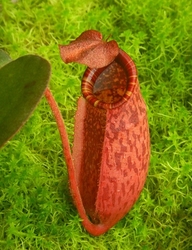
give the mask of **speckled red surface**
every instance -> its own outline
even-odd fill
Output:
[[[84,128],[83,147],[78,149],[82,152],[81,158],[78,163],[80,170],[78,178],[80,191],[83,203],[86,211],[92,218],[93,222],[104,222],[110,219],[117,221],[127,213],[138,198],[146,179],[149,161],[149,132],[146,114],[145,105],[140,94],[138,86],[136,86],[134,93],[127,103],[118,108],[105,111],[105,110],[95,108],[87,102],[86,107],[86,114],[84,118]],[[79,107],[84,101],[83,97],[78,103]],[[76,122],[78,125],[78,117]]]
[[[76,206],[83,220],[83,224],[88,231],[94,235],[99,235],[105,232],[122,218],[132,207],[138,198],[144,186],[148,171],[150,152],[150,141],[148,124],[145,104],[141,95],[138,81],[136,81],[133,92],[127,101],[115,108],[109,109],[104,109],[93,106],[82,97],[78,100],[78,107],[75,119],[75,129],[73,153],[73,157],[76,180],[79,192],[73,194]],[[83,205],[85,212],[80,208]]]

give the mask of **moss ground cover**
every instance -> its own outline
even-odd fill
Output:
[[[126,1],[106,0],[84,0],[52,0],[42,1],[38,0],[18,1],[0,0],[0,48],[6,50],[13,59],[26,54],[37,54],[49,60],[52,66],[52,74],[50,86],[63,114],[71,143],[73,139],[73,126],[77,100],[80,95],[80,83],[85,67],[81,65],[73,64],[64,65],[59,55],[58,44],[66,44],[86,29],[97,29],[107,38],[110,34],[118,43],[133,59],[137,65],[142,93],[147,104],[151,137],[151,160],[149,173],[145,187],[138,201],[128,215],[107,233],[97,238],[90,236],[82,227],[76,210],[73,205],[68,186],[66,166],[63,158],[61,144],[55,122],[47,103],[43,98],[32,116],[23,128],[0,152],[0,249],[52,249],[127,250],[137,249],[146,250],[192,250],[192,113],[192,3],[187,0],[159,0],[155,1],[149,0],[144,1],[138,0]]]

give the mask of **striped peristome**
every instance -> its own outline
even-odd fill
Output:
[[[133,92],[135,85],[136,84],[138,80],[137,75],[137,70],[135,65],[133,61],[124,51],[120,50],[118,55],[115,60],[118,63],[124,68],[125,72],[128,72],[128,84],[127,89],[122,98],[122,99],[114,103],[106,103],[98,99],[93,93],[93,86],[97,78],[106,68],[107,67],[97,69],[93,69],[87,68],[83,76],[81,88],[84,98],[95,107],[100,108],[107,109],[111,109],[119,107],[121,105],[129,99]]]

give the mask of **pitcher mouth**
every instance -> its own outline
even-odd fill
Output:
[[[134,90],[136,84],[138,80],[136,67],[132,59],[122,50],[120,50],[118,55],[115,59],[115,61],[111,64],[106,67],[97,69],[93,69],[87,68],[83,76],[81,87],[82,92],[83,96],[89,103],[95,107],[103,109],[111,109],[119,107],[121,105],[128,100],[131,96]],[[99,98],[98,97],[94,92],[94,84],[95,86],[97,80],[101,74],[105,72],[108,68],[113,66],[113,63],[115,63],[119,65],[122,70],[121,75],[121,79],[117,80],[122,82],[123,86],[119,92],[120,93],[117,99],[117,101],[110,101],[108,102]],[[115,78],[115,74],[110,76],[107,72],[106,77],[111,77],[112,79],[113,83],[115,81],[114,76]]]

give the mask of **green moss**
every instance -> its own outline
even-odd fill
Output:
[[[0,47],[8,52],[13,59],[26,54],[38,54],[49,60],[52,66],[52,75],[50,86],[64,116],[71,143],[73,135],[74,116],[77,100],[80,95],[80,80],[85,67],[77,64],[64,65],[59,55],[58,44],[66,44],[87,29],[96,29],[101,31],[106,38],[111,34],[113,39],[117,40],[121,48],[128,52],[134,60],[138,69],[142,93],[147,104],[151,137],[151,161],[149,173],[145,187],[138,201],[128,215],[107,233],[97,238],[90,236],[82,227],[68,189],[67,172],[62,153],[61,143],[54,120],[44,98],[40,103],[32,116],[24,127],[0,152],[0,249],[51,249],[128,250],[136,249],[147,250],[187,250],[192,249],[192,157],[191,153],[192,143],[192,89],[191,85],[192,67],[192,6],[191,2],[186,0],[174,1],[159,0],[105,1],[72,0],[59,1],[55,0],[43,1],[38,0],[18,1],[14,4],[10,1],[2,0],[0,4]]]

